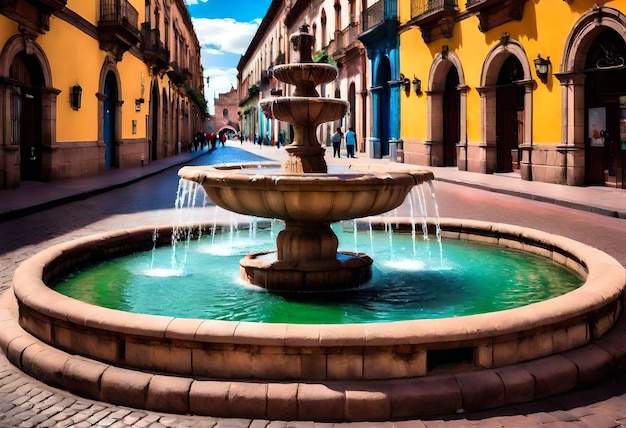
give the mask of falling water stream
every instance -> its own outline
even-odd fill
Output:
[[[239,261],[246,253],[275,249],[275,238],[283,222],[252,218],[244,228],[235,214],[214,207],[205,199],[197,207],[198,185],[182,179],[176,199],[177,225],[172,236],[172,245],[107,261],[75,273],[54,286],[58,292],[89,303],[130,312],[192,318],[263,322],[313,323],[362,323],[452,317],[503,310],[530,304],[566,293],[580,286],[584,281],[577,274],[545,258],[496,246],[442,239],[438,227],[433,240],[427,231],[427,205],[438,215],[433,190],[429,185],[416,186],[408,201],[413,226],[409,232],[399,232],[395,220],[396,212],[386,218],[384,230],[376,230],[370,219],[353,220],[331,225],[339,240],[339,250],[367,252],[374,260],[371,282],[359,288],[340,292],[310,293],[270,293],[263,289],[245,284],[239,277]],[[209,208],[214,209],[213,225],[204,224]],[[422,223],[422,234],[415,233],[417,221]],[[424,186],[431,196],[431,201],[425,196]]]

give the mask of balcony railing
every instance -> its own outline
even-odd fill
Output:
[[[49,30],[49,24],[50,16],[54,13],[63,10],[67,4],[67,0],[43,0],[19,1],[15,0],[11,1],[5,0],[0,0],[0,14],[7,16],[22,26],[23,30],[34,35],[42,34]]]
[[[100,21],[109,22],[116,22],[129,25],[136,29],[138,28],[138,11],[130,4],[128,0],[101,0],[100,5]]]
[[[455,22],[455,16],[460,12],[456,0],[411,0],[411,24],[418,26],[421,30],[423,39],[427,43],[442,38],[451,38]]]
[[[142,33],[143,39],[142,48],[145,62],[150,65],[158,72],[167,69],[169,64],[169,50],[165,48],[160,38],[160,31],[157,29],[151,29],[149,23],[144,23],[142,26]]]
[[[126,0],[100,0],[100,18],[98,22],[98,30],[100,45],[101,49],[112,52],[118,60],[121,60],[122,54],[141,40],[141,34],[138,28],[138,11]]]
[[[335,57],[343,55],[348,51],[357,46],[358,41],[359,27],[359,23],[354,21],[341,31],[335,32],[335,40],[329,44],[328,52],[329,52]]]
[[[397,7],[397,1],[384,0],[380,0],[375,3],[362,12],[362,31],[363,33],[386,21],[396,21],[398,16]]]
[[[521,20],[523,16],[524,5],[527,0],[507,0],[506,2],[497,0],[467,0],[466,5],[466,11],[470,13],[476,14],[479,20],[479,30],[485,32],[495,27],[514,20]]]
[[[448,10],[454,10],[458,9],[456,0],[411,0],[411,17],[413,18],[417,17],[421,15],[435,13],[439,11]]]

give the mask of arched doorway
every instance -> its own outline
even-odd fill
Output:
[[[357,131],[356,122],[356,92],[355,83],[353,82],[349,84],[348,95],[348,100],[350,109],[348,122],[347,127],[348,129],[352,128],[356,133]],[[358,140],[359,136],[357,132],[357,145],[356,145],[355,151],[364,151],[359,146]]]
[[[626,54],[626,44],[623,38],[612,29],[606,29],[595,37],[587,53],[585,64],[585,102],[587,114],[585,124],[585,184],[598,185],[610,185],[624,188],[625,175],[623,166],[626,161],[626,69],[624,69]]]
[[[151,92],[150,105],[151,141],[151,157],[150,157],[153,161],[158,159],[158,136],[159,138],[158,129],[159,95],[158,86],[156,82],[153,82]]]
[[[373,156],[380,158],[389,154],[390,120],[390,105],[391,93],[389,83],[391,79],[391,67],[389,59],[385,56],[382,56],[378,66],[376,83],[377,91],[376,103],[374,107],[378,113],[374,115],[376,122],[374,127],[375,131],[374,137],[378,138],[380,142],[380,156]]]
[[[40,66],[35,57],[22,51],[15,56],[9,70],[10,78],[18,83],[13,86],[11,97],[11,116],[13,145],[19,145],[20,155],[20,180],[40,180],[42,168],[42,106],[41,89],[44,85],[44,77]]]
[[[171,155],[168,149],[168,145],[171,140],[169,133],[169,125],[168,127],[169,119],[169,104],[167,98],[167,94],[165,89],[163,87],[161,97],[161,104],[163,109],[161,117],[161,130],[162,142],[163,150],[162,148],[163,157],[167,157]]]
[[[117,166],[116,157],[117,156],[115,139],[116,133],[116,111],[118,103],[118,92],[117,83],[113,72],[109,71],[106,76],[104,87],[103,116],[103,140],[105,148],[105,169],[115,168]]]
[[[457,166],[457,145],[460,140],[460,94],[458,89],[459,83],[459,77],[456,67],[451,66],[447,73],[443,98],[443,166]]]
[[[518,156],[518,147],[520,143],[520,133],[518,127],[523,121],[525,88],[516,83],[524,79],[524,73],[522,65],[515,55],[509,55],[503,63],[500,69],[496,85],[496,172],[509,172],[513,170],[513,156]],[[515,159],[517,164],[520,159]]]

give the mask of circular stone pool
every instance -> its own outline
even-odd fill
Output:
[[[344,231],[339,223],[332,227],[339,239],[339,249],[366,253],[374,259],[372,278],[367,285],[346,291],[305,293],[267,293],[265,289],[245,284],[239,277],[239,260],[248,253],[262,251],[273,246],[273,237],[280,227],[239,230],[224,229],[204,231],[200,239],[192,239],[173,247],[163,247],[103,262],[71,275],[53,287],[59,293],[91,304],[129,312],[177,317],[237,321],[306,324],[339,324],[385,322],[455,317],[506,310],[542,301],[572,291],[583,283],[583,279],[571,270],[549,259],[518,250],[504,248],[496,245],[447,239],[440,242],[435,239],[424,240],[423,236],[389,231]]]
[[[8,359],[23,371],[47,383],[85,397],[131,407],[186,414],[274,420],[357,421],[407,420],[432,415],[485,409],[547,397],[603,380],[624,356],[622,338],[609,334],[621,316],[626,275],[623,267],[608,254],[570,239],[529,228],[469,220],[441,219],[443,238],[490,244],[543,256],[580,274],[585,284],[564,295],[518,308],[450,318],[352,324],[296,324],[214,320],[130,313],[96,306],[63,296],[49,287],[71,273],[104,260],[152,249],[154,226],[93,235],[48,248],[23,262],[14,273],[12,293],[5,293],[0,299],[0,344]],[[171,228],[162,227],[157,245],[169,247]],[[403,230],[410,230],[410,218],[393,220]]]

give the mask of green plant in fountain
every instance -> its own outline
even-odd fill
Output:
[[[318,63],[325,63],[333,65],[336,67],[339,67],[339,64],[333,59],[331,55],[329,55],[327,51],[323,50],[321,50],[314,54],[313,58],[313,62]]]

